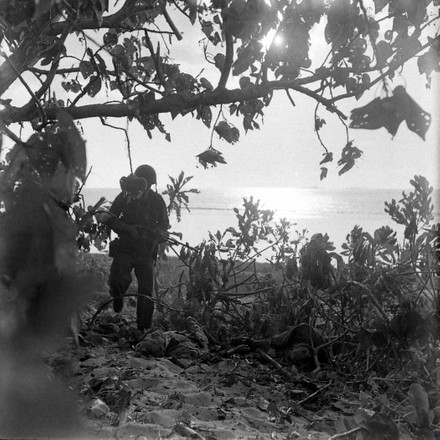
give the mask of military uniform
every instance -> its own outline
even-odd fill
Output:
[[[113,256],[109,279],[110,293],[114,298],[114,310],[119,313],[123,307],[123,300],[122,295],[126,292],[132,281],[131,273],[133,269],[138,282],[138,294],[143,296],[137,297],[137,324],[140,329],[147,329],[151,327],[154,308],[154,302],[150,300],[153,291],[154,277],[153,269],[157,251],[158,237],[154,234],[142,229],[142,227],[164,234],[169,227],[167,208],[162,196],[150,189],[137,198],[123,192],[116,197],[110,209],[111,218],[106,222],[119,236],[112,252]]]

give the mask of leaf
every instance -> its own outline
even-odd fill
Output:
[[[197,108],[197,118],[202,120],[202,121],[208,128],[211,126],[212,116],[212,112],[210,107],[208,106],[202,105]]]
[[[218,70],[223,71],[224,66],[225,62],[225,55],[219,53],[214,56],[214,60],[215,66]]]
[[[395,136],[400,125],[408,116],[409,107],[410,101],[402,98],[396,90],[402,86],[397,86],[392,97],[380,98],[376,98],[365,106],[358,108],[352,110],[350,128],[361,128],[369,130],[375,130],[384,126],[392,136]],[[414,114],[410,120],[415,121],[418,116],[417,110],[414,106]],[[417,129],[421,130],[421,127],[415,122]]]
[[[92,8],[95,14],[95,16],[98,22],[98,25],[99,29],[102,25],[103,21],[103,13],[102,9],[98,8],[95,2],[92,4]]]
[[[355,164],[355,160],[361,158],[363,151],[353,146],[352,142],[348,142],[342,151],[341,158],[338,162],[338,165],[342,166],[338,173],[340,175],[344,174],[352,168]]]
[[[189,11],[189,17],[192,25],[194,25],[195,22],[197,18],[197,2],[194,0],[185,0],[185,9]]]
[[[388,59],[393,55],[393,51],[392,47],[390,43],[385,41],[379,41],[376,46],[377,50],[376,52],[377,60],[377,65],[380,66],[385,66]]]
[[[413,383],[410,388],[409,395],[411,402],[415,408],[416,414],[417,426],[420,428],[430,428],[429,413],[429,402],[428,395],[424,388],[418,383]]]
[[[326,123],[326,121],[325,120],[318,117],[315,117],[315,131],[319,131]],[[332,160],[331,158],[330,160]],[[323,163],[322,161],[321,163]]]
[[[236,60],[233,65],[233,74],[238,75],[244,72],[250,68],[253,63],[261,58],[262,54],[262,44],[257,40],[253,39],[244,47],[239,50],[238,56]]]
[[[385,414],[374,413],[372,417],[365,421],[359,423],[359,427],[360,426],[367,430],[370,436],[366,438],[371,438],[377,440],[399,440],[399,429],[391,418]]]
[[[376,14],[381,11],[381,10],[385,8],[385,7],[389,2],[389,0],[374,0],[375,10],[375,14]]]
[[[232,144],[236,143],[239,139],[239,132],[237,128],[230,125],[225,121],[223,121],[225,120],[221,121],[216,125],[214,129],[218,133],[219,137],[224,139],[228,142]]]
[[[334,87],[341,86],[345,86],[346,82],[349,77],[350,72],[348,68],[335,68],[333,75],[334,83]]]
[[[325,179],[327,177],[328,173],[328,168],[326,167],[321,167],[320,179],[321,181]]]
[[[204,168],[207,169],[209,164],[215,167],[216,167],[217,163],[226,164],[226,162],[223,157],[221,152],[212,148],[210,148],[196,156]]]
[[[328,19],[325,31],[325,36],[327,43],[332,43],[336,48],[344,45],[350,38],[353,31],[350,27],[350,25],[353,21],[353,17],[350,16],[350,0],[338,0],[331,2],[328,12]]]
[[[394,96],[396,100],[397,105],[406,108],[406,122],[409,129],[419,135],[424,141],[426,133],[430,126],[431,120],[431,115],[423,110],[407,93],[403,86],[399,86],[394,89]]]
[[[323,153],[324,157],[320,162],[319,164],[321,165],[325,163],[333,161],[333,153],[331,152]]]
[[[97,75],[95,75],[90,78],[89,83],[87,88],[87,92],[89,96],[93,97],[100,91],[102,86],[102,82],[101,78]]]
[[[425,73],[428,77],[433,71],[440,72],[440,43],[437,39],[433,46],[431,46],[429,50],[425,53],[418,57],[417,62],[420,73]],[[428,37],[431,43],[433,39],[431,39]]]
[[[201,86],[207,90],[211,91],[213,90],[213,86],[212,85],[206,78],[202,77],[201,79],[200,77],[200,82]]]
[[[95,72],[95,70],[92,63],[88,61],[81,61],[79,65],[79,69],[84,79],[86,79]]]

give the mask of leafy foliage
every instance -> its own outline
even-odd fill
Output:
[[[433,208],[429,183],[420,175],[410,181],[416,191],[403,195],[402,200],[385,204],[391,219],[405,226],[415,222],[419,226],[412,235],[405,234],[400,244],[397,232],[387,225],[370,233],[355,225],[338,254],[327,234],[316,234],[307,240],[305,231],[292,235],[293,225],[285,220],[274,221],[274,211],[262,210],[258,201],[243,198],[242,210],[236,208],[237,226],[209,234],[209,238],[194,249],[183,248],[179,256],[183,265],[177,292],[168,286],[160,300],[169,302],[171,310],[162,309],[164,318],[175,324],[180,316],[192,315],[204,324],[214,339],[225,345],[223,334],[226,328],[231,337],[270,338],[296,326],[307,324],[324,336],[324,341],[314,347],[315,353],[324,349],[332,368],[353,375],[373,393],[377,392],[375,382],[370,376],[386,376],[391,369],[404,371],[417,377],[429,375],[436,361],[440,324],[438,317],[438,285],[436,281],[439,261],[438,249],[439,245],[438,226],[431,225]],[[371,415],[364,414],[356,424],[367,431],[374,431],[377,423],[390,424],[385,420],[371,419]],[[269,271],[256,270],[256,260],[266,259]],[[291,353],[285,362],[301,362]]]
[[[191,2],[184,0],[168,0],[157,2],[94,0],[90,2],[25,0],[18,2],[5,0],[0,9],[0,40],[7,58],[0,67],[2,106],[0,117],[5,125],[28,122],[40,133],[59,117],[58,109],[64,109],[75,119],[117,117],[136,118],[151,139],[156,130],[170,140],[170,136],[162,120],[162,114],[169,113],[172,117],[190,115],[200,120],[206,127],[211,128],[213,106],[228,104],[232,115],[242,120],[244,131],[259,129],[265,106],[269,106],[276,90],[305,94],[344,120],[345,115],[335,106],[340,99],[354,97],[358,99],[374,85],[383,83],[384,96],[352,112],[351,128],[376,129],[384,126],[394,137],[404,119],[409,129],[424,139],[430,124],[430,116],[398,85],[391,94],[388,86],[397,70],[416,57],[420,73],[426,75],[428,87],[432,74],[439,71],[439,38],[435,30],[439,5],[437,1],[353,0],[290,0],[275,2],[260,0],[227,0]],[[187,47],[196,48],[194,41],[185,41],[194,33],[186,32],[191,26],[199,30],[201,53],[204,57],[203,76],[192,74],[191,59],[180,57],[175,46],[184,39]],[[38,89],[28,82],[29,101],[25,104],[7,96],[8,90],[15,81],[27,81],[29,74],[38,77]],[[240,134],[237,124],[221,121],[213,127],[220,137],[231,143],[238,142]],[[222,163],[210,153],[204,165]],[[325,178],[329,168],[322,167],[321,178]],[[344,172],[350,168],[350,161],[344,163]],[[96,31],[92,38],[89,34],[90,30]]]
[[[188,177],[185,177],[183,171],[179,175],[177,179],[169,176],[171,184],[167,184],[167,188],[162,194],[169,196],[168,211],[168,215],[172,212],[176,213],[177,220],[180,221],[181,219],[181,215],[182,205],[189,212],[188,204],[189,200],[188,194],[197,194],[201,192],[194,188],[187,190],[182,188],[192,179],[192,176]]]

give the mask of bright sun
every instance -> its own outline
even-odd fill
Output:
[[[268,33],[262,40],[263,47],[267,50],[272,44],[276,47],[280,46],[283,42],[283,37],[280,35],[275,35],[275,30],[273,30],[269,32]]]

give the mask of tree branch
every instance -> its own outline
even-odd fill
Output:
[[[275,81],[244,89],[217,89],[211,92],[206,91],[192,96],[184,96],[177,94],[173,94],[158,100],[143,102],[130,101],[126,103],[108,104],[95,104],[66,109],[74,119],[84,119],[96,117],[135,117],[140,114],[147,115],[166,113],[186,113],[201,105],[209,106],[239,102],[248,101],[264,97],[274,90],[285,90],[290,89],[306,95],[319,102],[330,111],[335,113],[344,120],[348,118],[332,104],[329,100],[298,84],[296,80],[289,81]],[[0,118],[7,124],[23,121],[31,121],[35,116],[35,112],[24,113],[23,109],[14,108],[0,111]],[[56,119],[56,110],[46,109],[48,119]]]
[[[217,88],[220,89],[225,89],[226,85],[231,69],[233,62],[233,37],[229,32],[225,32],[226,50],[225,58],[225,62],[222,70],[220,79]]]

